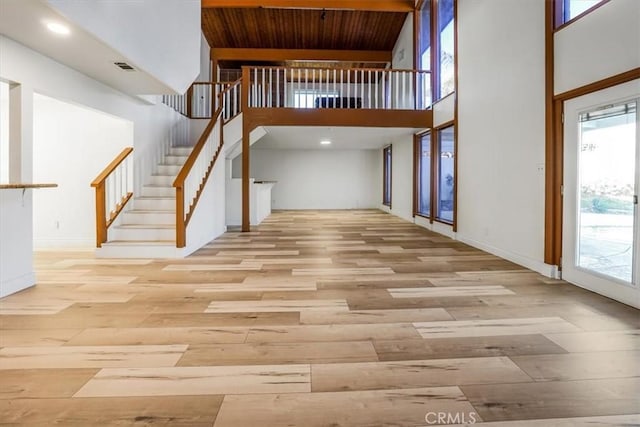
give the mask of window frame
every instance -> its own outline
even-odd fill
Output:
[[[457,88],[456,86],[457,80],[456,76],[457,72],[457,54],[456,50],[457,42],[457,0],[451,0],[452,7],[453,39],[453,72],[454,86],[452,91],[443,95],[441,89],[442,78],[441,61],[442,45],[441,41],[440,18],[439,14],[440,10],[439,6],[443,0],[432,0],[433,7],[431,12],[432,16],[432,38],[435,37],[435,42],[432,41],[432,45],[435,47],[432,51],[432,72],[434,76],[432,91],[434,102],[437,102],[456,92]]]
[[[422,80],[416,80],[424,78],[427,80],[429,93],[427,98],[425,93],[420,93],[420,99],[417,103],[417,108],[422,109],[430,109],[434,101],[433,92],[433,63],[432,59],[433,53],[433,46],[431,41],[432,37],[432,21],[431,17],[432,11],[432,0],[418,0],[414,12],[413,28],[414,32],[414,58],[413,65],[415,70],[427,72],[429,76],[423,77],[425,74],[417,74],[416,77],[415,87],[422,88],[424,84]],[[422,12],[426,9],[429,13],[427,24],[428,28],[426,32],[429,41],[428,48],[430,52],[428,59],[427,64],[423,64],[422,59],[423,37],[422,39],[424,17]]]
[[[441,70],[440,65],[441,45],[438,16],[440,2],[444,0],[419,0],[414,11],[415,14],[414,19],[414,66],[416,69],[420,68],[421,60],[421,45],[422,11],[424,7],[430,7],[430,23],[430,39],[429,41],[431,52],[430,62],[431,106],[450,95],[456,93],[457,89],[457,27],[458,23],[457,16],[457,0],[451,0],[453,9],[452,13],[453,27],[453,91],[443,96],[440,89],[441,81]]]
[[[592,6],[581,13],[570,19],[565,21],[565,14],[567,3],[571,0],[550,0],[553,1],[554,19],[554,31],[558,31],[579,20],[610,1],[612,0],[602,0],[598,3]]]
[[[432,205],[431,209],[432,213],[432,221],[448,225],[453,227],[453,231],[456,231],[457,225],[457,163],[458,159],[457,152],[457,134],[456,130],[457,126],[455,121],[450,121],[440,125],[432,130],[436,133],[436,140],[434,145],[432,142],[432,154],[433,158],[432,177]],[[451,127],[453,135],[453,183],[452,206],[452,219],[449,221],[438,216],[437,212],[439,204],[440,184],[440,162],[441,132]]]
[[[382,204],[390,208],[391,210],[392,204],[392,145],[389,145],[383,148],[383,183]],[[387,193],[388,195],[388,201],[387,198]]]
[[[433,170],[433,153],[434,149],[433,144],[433,133],[431,128],[425,131],[414,135],[414,186],[415,190],[414,199],[414,216],[418,216],[423,218],[428,219],[432,222],[433,206],[433,183],[434,179]],[[429,137],[429,183],[428,187],[429,191],[429,212],[425,213],[420,211],[421,189],[422,163],[422,146],[423,138],[428,135]]]

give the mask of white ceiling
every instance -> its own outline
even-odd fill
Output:
[[[265,128],[267,134],[253,145],[253,149],[281,149],[340,150],[356,150],[379,149],[389,144],[395,139],[412,135],[420,129],[403,128],[334,127],[290,126],[271,126]],[[333,143],[329,145],[321,145],[320,140],[329,139]]]
[[[167,93],[173,92],[170,88],[143,70],[124,71],[114,65],[115,61],[124,61],[137,68],[135,64],[104,43],[66,19],[41,0],[0,0],[0,33],[26,46],[123,92],[133,95]],[[71,33],[65,36],[56,35],[46,28],[46,23],[52,21],[62,23],[70,27]]]

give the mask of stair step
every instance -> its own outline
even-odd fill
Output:
[[[193,149],[193,147],[191,146],[186,146],[182,147],[172,147],[168,150],[170,155],[179,156],[189,156]]]
[[[138,223],[135,223],[131,224],[123,224],[116,226],[116,228],[131,229],[174,229],[176,228],[172,225],[168,224],[158,224]]]
[[[173,208],[163,209],[142,209],[134,208],[133,210],[127,211],[128,213],[139,214],[149,214],[153,213],[164,214],[174,214],[175,216],[175,204],[171,207]],[[154,200],[156,199],[161,200],[175,200],[172,198],[148,198]]]
[[[175,239],[176,232],[175,225],[163,224],[123,224],[109,228],[109,241],[115,241],[119,240],[128,241],[136,241],[145,240],[150,241],[163,240],[165,241]]]
[[[176,207],[176,203],[175,196],[171,197],[135,197],[133,201],[133,205],[135,210],[139,209],[142,210],[160,210],[175,211]]]
[[[182,166],[186,161],[188,157],[189,156],[180,156],[168,155],[164,157],[162,164],[165,165],[178,165]]]
[[[175,198],[175,190],[172,186],[168,186],[156,185],[150,184],[152,185],[146,185],[142,187],[141,192],[141,196],[146,197],[161,197],[170,198],[168,197]]]
[[[174,177],[178,174],[182,167],[182,165],[160,164],[157,167],[157,174],[160,175],[169,175]]]
[[[144,245],[163,246],[171,246],[175,247],[175,240],[139,240],[133,241],[117,240],[113,240],[102,244],[104,245],[111,246],[123,245],[121,246],[140,246]]]
[[[165,186],[172,187],[172,185],[175,179],[175,175],[169,175],[155,174],[151,176],[149,180],[148,185],[153,186]]]
[[[145,240],[129,241],[115,240],[103,244],[101,248],[97,248],[95,254],[97,258],[153,258],[157,259],[176,258],[180,258],[184,256],[183,249],[176,248],[174,240]]]
[[[123,213],[121,225],[146,224],[162,224],[175,226],[176,216],[175,210],[150,210],[152,209],[142,210],[134,209]]]

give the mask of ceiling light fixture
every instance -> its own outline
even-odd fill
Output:
[[[48,29],[54,33],[61,35],[66,35],[70,34],[70,28],[65,25],[55,22],[48,22],[46,25]]]
[[[329,140],[323,140],[319,143],[322,145],[330,145],[331,143],[331,141]]]

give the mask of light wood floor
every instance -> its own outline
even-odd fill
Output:
[[[546,278],[501,259],[377,211],[276,212],[252,233],[228,233],[185,260],[98,260],[88,252],[41,252],[36,254],[38,286],[0,301],[0,425],[145,425],[238,427],[405,426],[483,422],[485,426],[569,426],[640,425],[640,312],[565,283]]]

